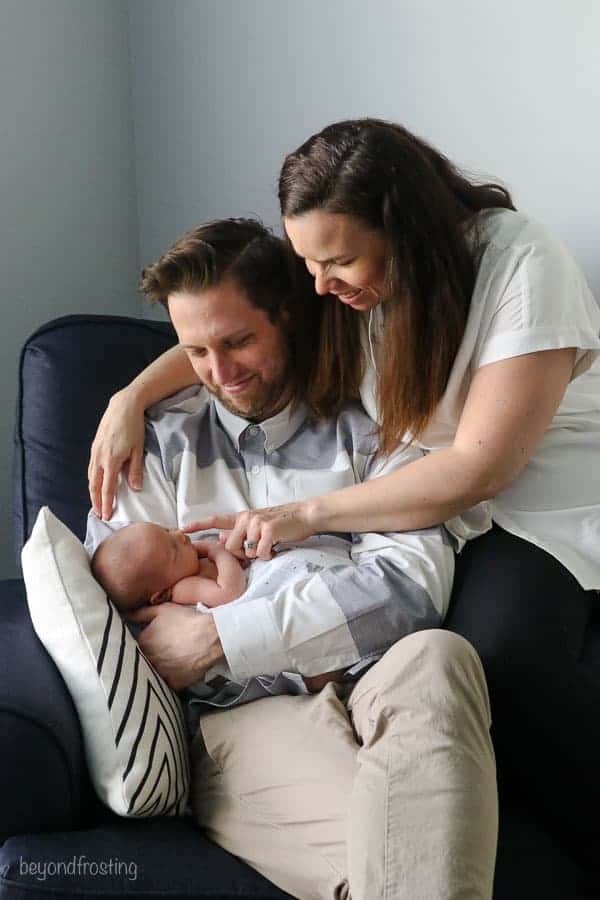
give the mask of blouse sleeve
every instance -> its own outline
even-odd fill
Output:
[[[519,244],[504,248],[487,282],[484,299],[485,309],[473,358],[473,369],[496,361],[537,351],[573,347],[578,348],[572,379],[585,372],[600,354],[600,310],[578,265],[564,245],[536,223],[532,224]]]

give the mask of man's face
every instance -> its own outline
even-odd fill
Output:
[[[283,408],[290,399],[289,376],[289,352],[282,328],[273,324],[266,313],[250,304],[242,287],[233,279],[226,278],[217,285],[194,293],[179,292],[169,295],[168,302],[169,313],[181,345],[185,350],[198,377],[229,411],[244,418],[260,421],[270,417]]]

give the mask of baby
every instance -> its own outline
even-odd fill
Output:
[[[170,601],[181,604],[194,605],[199,602],[210,608],[229,602],[245,592],[247,580],[243,564],[218,541],[193,541],[180,530],[164,528],[154,523],[138,522],[124,527],[113,533],[98,546],[91,563],[92,573],[119,609],[125,611],[134,609],[147,603],[154,604]]]

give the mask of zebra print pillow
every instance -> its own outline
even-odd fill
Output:
[[[185,814],[189,789],[189,756],[183,714],[179,698],[166,684],[142,653],[114,606],[91,575],[88,556],[82,544],[45,506],[40,510],[30,538],[21,554],[29,608],[35,630],[61,673],[72,696],[80,719],[91,777],[100,798],[117,814],[130,817]]]

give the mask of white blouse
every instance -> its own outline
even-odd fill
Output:
[[[569,385],[554,417],[522,473],[489,503],[482,503],[446,524],[461,549],[465,541],[489,530],[492,519],[504,529],[544,549],[560,561],[586,589],[600,589],[600,310],[576,262],[562,243],[537,222],[515,211],[491,208],[472,216],[465,233],[479,264],[465,332],[445,392],[432,419],[417,445],[428,452],[452,445],[473,374],[481,366],[504,359],[542,350],[577,347],[576,361]],[[371,324],[371,345],[365,316],[364,340],[368,369],[360,392],[364,407],[376,419],[374,353],[383,324],[382,306],[378,306]]]

